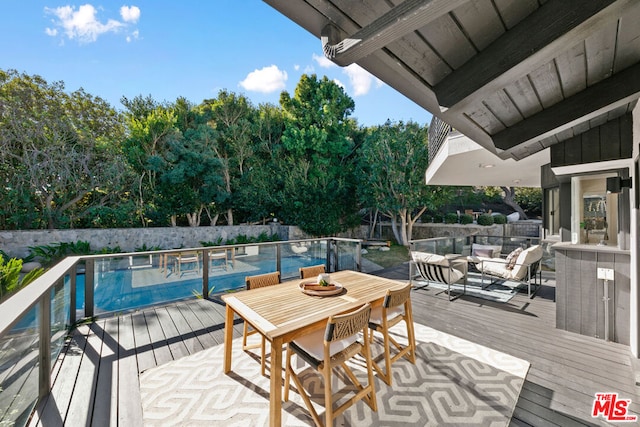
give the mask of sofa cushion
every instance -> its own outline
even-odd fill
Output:
[[[507,279],[511,278],[511,270],[507,269],[507,263],[502,259],[497,258],[493,259],[483,260],[477,268],[486,274],[488,274]]]
[[[444,256],[436,254],[425,252],[416,251],[412,251],[411,254],[413,261],[418,262],[418,261],[427,262],[434,264],[446,266],[450,265],[449,264],[449,260]]]
[[[528,266],[533,263],[540,260],[542,257],[543,251],[541,245],[534,245],[522,251],[518,257],[515,265],[511,271],[511,275],[514,280],[522,280],[526,275],[528,271]]]

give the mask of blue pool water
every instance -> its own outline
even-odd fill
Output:
[[[185,280],[171,281],[149,284],[143,286],[139,283],[134,283],[133,276],[136,270],[122,268],[96,273],[94,287],[94,311],[95,315],[104,313],[126,311],[147,306],[194,297],[202,294],[202,278],[193,274],[185,275]],[[230,290],[243,288],[246,276],[270,272],[275,270],[275,262],[271,260],[258,260],[250,262],[251,271],[244,270],[236,272],[231,268],[223,274],[212,274],[209,278],[209,284],[210,296],[224,293]],[[326,261],[322,258],[306,257],[296,257],[294,258],[282,258],[281,263],[281,270],[283,279],[297,277],[299,267],[322,264]],[[76,284],[77,310],[84,310],[84,274],[78,274]]]

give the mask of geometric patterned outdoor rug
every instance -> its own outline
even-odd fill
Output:
[[[434,426],[459,425],[508,426],[529,367],[528,362],[416,323],[417,361],[415,365],[403,358],[392,365],[394,386],[390,387],[376,377],[376,397],[378,409],[375,413],[361,400],[335,420],[336,426]],[[260,374],[259,356],[242,351],[240,339],[235,339],[233,351],[233,372],[229,375],[222,374],[223,345],[217,346],[152,369],[140,374],[140,386],[145,426],[183,426],[187,425],[230,426],[267,426],[269,410],[269,379]],[[301,398],[292,385],[289,402],[283,402],[282,426],[305,426],[314,425]],[[302,371],[302,378],[307,390],[314,390],[314,405],[323,401],[322,379],[304,363],[297,368]],[[362,366],[363,360],[357,360],[352,364],[359,378],[366,378]],[[392,330],[401,342],[406,330],[402,322]],[[381,346],[377,343],[372,346],[373,356],[381,354]],[[318,412],[323,418],[324,408],[318,404]]]

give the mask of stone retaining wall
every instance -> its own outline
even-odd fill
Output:
[[[113,248],[118,247],[125,252],[133,252],[142,247],[167,249],[200,247],[202,242],[213,242],[221,238],[223,242],[241,235],[256,237],[263,233],[270,235],[277,234],[281,241],[312,238],[295,226],[288,226],[275,223],[267,225],[247,225],[204,227],[165,227],[114,229],[33,230],[0,231],[0,249],[12,257],[22,258],[30,254],[29,247],[33,246],[50,245],[55,243],[85,241],[90,242],[91,249],[97,251],[103,248]],[[539,223],[523,221],[511,224],[488,226],[449,224],[414,224],[413,240],[437,237],[452,237],[473,234],[500,236],[538,236]],[[369,235],[369,227],[361,226],[339,235],[344,238],[367,239]],[[395,241],[390,224],[386,223],[377,228],[375,239]],[[535,234],[522,234],[526,232]]]

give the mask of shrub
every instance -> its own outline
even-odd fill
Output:
[[[450,213],[445,214],[444,220],[446,224],[453,224],[458,223],[458,217],[457,213],[450,212]]]
[[[20,278],[20,274],[23,264],[22,260],[13,258],[6,261],[0,256],[0,302],[9,296],[24,287],[43,274],[45,270],[42,268],[36,268]]]
[[[462,214],[460,217],[460,223],[463,224],[469,224],[473,223],[473,216],[469,214]]]
[[[29,247],[33,256],[40,258],[44,265],[52,265],[69,255],[87,255],[92,254],[89,242],[83,241],[79,241],[75,242],[66,242],[54,243],[50,245],[42,245],[33,247]]]
[[[206,247],[216,246],[220,246],[223,244],[223,240],[222,237],[218,237],[215,241],[200,241],[201,246]]]
[[[506,224],[507,222],[507,218],[505,215],[501,214],[493,216],[493,219],[495,224]]]
[[[480,214],[477,220],[478,225],[489,226],[494,224],[494,217],[489,214]]]

